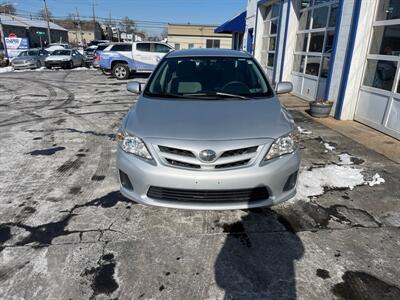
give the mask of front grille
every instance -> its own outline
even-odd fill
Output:
[[[256,152],[258,147],[256,146],[252,146],[254,147],[250,147],[237,149],[226,151],[220,156],[222,157],[230,157],[235,156],[252,153]]]
[[[166,165],[177,168],[182,168],[186,169],[199,170],[216,171],[244,167],[249,166],[255,162],[259,151],[260,145],[256,145],[247,147],[233,149],[219,150],[217,157],[213,162],[204,162],[199,159],[199,149],[184,149],[168,145],[169,146],[161,145],[155,145],[155,149],[156,149],[162,162]],[[209,148],[205,144],[204,149]]]
[[[180,167],[186,168],[199,169],[201,168],[200,165],[193,164],[185,162],[175,160],[171,159],[166,159],[166,160],[170,165]]]
[[[178,155],[188,157],[195,157],[195,156],[192,152],[187,150],[174,148],[170,147],[162,146],[158,146],[161,152]]]
[[[230,163],[216,165],[215,168],[215,169],[219,169],[232,168],[241,166],[246,165],[249,163],[250,159],[245,159],[247,160],[243,160]]]
[[[197,202],[249,202],[265,200],[269,198],[268,190],[264,187],[259,187],[251,189],[222,190],[196,190],[176,189],[166,188],[151,186],[146,194],[150,198],[167,201]]]

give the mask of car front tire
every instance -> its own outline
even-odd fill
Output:
[[[119,80],[124,80],[129,78],[130,72],[128,66],[125,64],[117,63],[113,68],[112,70],[112,74],[115,78]]]

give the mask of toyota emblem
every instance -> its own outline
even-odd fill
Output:
[[[206,162],[212,162],[216,159],[216,155],[215,151],[207,149],[208,150],[203,150],[199,153],[199,157],[201,161]]]

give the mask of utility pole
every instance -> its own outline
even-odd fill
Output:
[[[48,40],[49,38],[48,44],[52,43],[51,42],[51,35],[50,26],[48,12],[47,4],[46,0],[42,0],[44,1],[45,11],[46,18],[47,22],[47,26]]]
[[[79,24],[76,24],[76,17],[77,16],[73,15],[73,20],[75,31],[75,35],[76,43],[79,44],[78,37],[78,30],[77,25]]]
[[[0,17],[0,32],[1,40],[3,44],[4,48],[4,54],[5,58],[9,58],[8,57],[7,45],[6,45],[4,33],[1,19],[1,15]]]
[[[93,27],[94,33],[93,31],[94,35],[94,41],[96,38],[96,25],[95,10],[95,0],[92,1],[92,7],[93,19],[93,23],[94,29]]]
[[[80,34],[80,42],[83,47],[83,38],[81,25],[79,13],[78,9],[76,7],[76,11],[78,22],[78,26]]]
[[[111,10],[109,10],[109,23],[107,35],[108,35],[108,38],[111,42],[113,39],[113,34],[112,25]]]

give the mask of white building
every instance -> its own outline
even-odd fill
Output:
[[[253,53],[263,67],[272,82],[291,81],[294,87],[293,94],[307,100],[330,100],[335,103],[330,114],[341,120],[356,120],[400,139],[400,0],[249,0],[246,15],[246,25],[243,44],[243,49]]]

